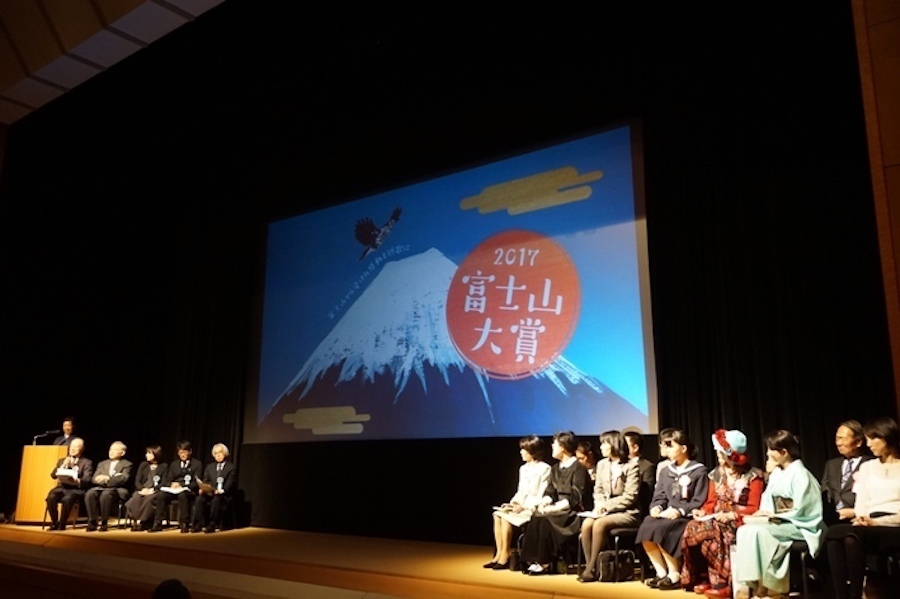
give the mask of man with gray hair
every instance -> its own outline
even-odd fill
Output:
[[[85,494],[85,489],[89,486],[93,473],[93,461],[83,456],[84,444],[82,439],[76,437],[71,439],[68,448],[68,455],[58,460],[56,467],[50,474],[53,479],[57,480],[57,485],[49,492],[46,500],[48,514],[51,521],[50,530],[65,530],[72,509]]]
[[[213,533],[222,527],[222,518],[230,500],[236,484],[236,468],[234,464],[227,460],[230,452],[225,444],[217,443],[211,450],[214,461],[206,466],[192,515],[192,532],[200,532]]]
[[[839,424],[835,438],[835,444],[840,456],[827,461],[821,481],[821,487],[825,497],[823,508],[823,516],[826,524],[831,525],[841,521],[850,522],[855,516],[854,477],[862,462],[872,458],[864,449],[865,439],[862,426],[857,420],[849,420]]]
[[[127,498],[128,494],[126,486],[131,478],[132,462],[123,458],[127,448],[121,441],[116,441],[111,444],[108,454],[109,459],[101,461],[95,471],[92,482],[95,485],[86,492],[85,499],[88,521],[87,532],[92,532],[98,530],[98,518],[100,531],[108,531],[108,519],[113,505]]]

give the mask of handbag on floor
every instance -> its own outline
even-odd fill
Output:
[[[629,581],[634,579],[634,569],[635,555],[633,551],[629,550],[619,550],[618,553],[613,550],[604,550],[599,553],[598,560],[599,565],[598,578],[601,582],[616,582]],[[616,577],[616,561],[618,561],[618,577]]]

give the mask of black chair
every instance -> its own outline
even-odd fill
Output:
[[[634,553],[637,559],[638,553],[635,546],[635,541],[639,526],[633,527],[621,527],[610,529],[607,540],[607,546],[614,551],[618,557],[620,550],[631,549]],[[576,564],[578,573],[580,576],[584,563],[583,546],[581,542],[581,534],[579,534],[578,539],[577,560]],[[617,558],[614,563],[614,571],[615,581],[622,580],[619,570],[619,561]],[[640,560],[641,577],[643,578],[644,572],[644,565],[643,560]]]
[[[639,560],[641,575],[642,580],[645,576],[644,560],[639,558],[643,553],[637,551],[635,544],[637,534],[639,527],[634,527],[627,527],[615,528],[610,530],[608,542],[612,542],[612,548],[618,556],[620,549],[627,547],[631,547],[635,555],[635,559]],[[621,579],[619,571],[619,559],[615,560],[615,576],[617,581]]]
[[[811,557],[808,545],[805,540],[794,540],[791,545],[790,549],[791,559],[793,563],[795,557],[799,560],[800,570],[802,581],[802,597],[809,598],[809,592],[808,583],[809,579],[808,566],[808,561]]]
[[[86,509],[83,495],[78,496],[70,512],[68,521],[64,523],[67,527],[69,526],[75,528],[78,522],[81,521],[87,522]],[[45,529],[48,526],[47,522],[49,515],[48,507],[45,507],[42,520],[41,529]],[[57,507],[59,513],[62,507],[61,502]]]

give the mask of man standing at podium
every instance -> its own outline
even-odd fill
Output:
[[[83,497],[86,488],[90,486],[93,474],[93,465],[91,460],[83,456],[84,443],[82,439],[75,437],[70,440],[68,455],[58,460],[57,466],[51,473],[51,477],[57,480],[57,486],[49,492],[46,501],[51,523],[50,530],[64,530],[73,506]],[[58,504],[62,504],[61,514],[57,514]]]
[[[55,438],[52,445],[62,446],[63,445],[69,445],[74,438],[74,419],[71,417],[65,417],[62,423],[61,429],[63,434]]]

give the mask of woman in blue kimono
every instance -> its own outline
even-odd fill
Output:
[[[820,485],[814,475],[807,470],[800,458],[800,445],[798,437],[787,430],[776,430],[766,436],[767,457],[776,464],[761,499],[760,510],[745,519],[743,525],[737,529],[736,559],[733,565],[733,579],[750,587],[754,595],[760,597],[786,595],[789,590],[789,549],[794,540],[806,540],[811,555],[815,557],[820,549],[823,531],[822,504]]]

